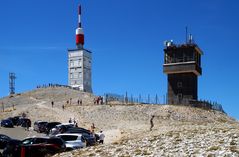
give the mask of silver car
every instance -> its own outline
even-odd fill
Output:
[[[57,134],[56,137],[58,137],[62,138],[65,142],[66,146],[66,150],[72,150],[86,147],[86,140],[82,134],[71,134],[65,133],[63,134]]]

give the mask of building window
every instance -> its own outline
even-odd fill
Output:
[[[70,61],[70,67],[73,67],[74,66],[73,61]]]
[[[73,66],[78,66],[78,61],[76,60],[74,60],[73,64],[75,65]]]
[[[74,78],[78,78],[78,77],[77,73],[74,73]]]
[[[182,82],[177,82],[177,86],[178,88],[182,88]]]
[[[177,95],[179,100],[181,100],[183,97],[182,93],[178,93],[178,95]]]
[[[70,78],[73,78],[73,75],[74,74],[70,73]]]

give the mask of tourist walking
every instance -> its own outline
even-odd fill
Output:
[[[105,135],[104,135],[103,131],[100,131],[99,136],[99,144],[103,144],[104,142]]]
[[[150,121],[150,126],[151,124],[150,129],[151,132],[152,130],[152,129],[154,126],[153,120],[155,116],[153,115],[152,114]]]
[[[54,105],[54,101],[51,102],[52,107],[52,109]]]

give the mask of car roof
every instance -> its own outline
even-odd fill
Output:
[[[59,136],[82,136],[82,134],[76,133],[65,133],[61,134],[57,134],[56,136],[58,137]]]
[[[58,124],[56,123],[62,124],[59,122],[48,122],[48,124]]]
[[[20,117],[19,120],[31,120],[28,118],[24,117]]]
[[[12,138],[4,134],[0,134],[0,136],[4,136],[10,138]]]
[[[9,119],[4,119],[1,121],[12,121]]]
[[[73,128],[74,124],[67,123],[69,124],[60,124],[56,125],[56,127],[67,126],[72,126]]]
[[[23,140],[30,139],[35,139],[33,138],[37,139],[35,138],[46,139],[52,139],[57,138],[59,137],[50,136],[52,137],[48,136],[41,137],[37,136],[31,136],[33,137],[28,137]]]
[[[61,125],[75,125],[72,123],[60,123],[62,124],[58,124]]]
[[[90,130],[83,128],[79,127],[70,128],[73,130],[81,130],[90,131]]]
[[[39,121],[36,123],[49,123],[46,121]]]

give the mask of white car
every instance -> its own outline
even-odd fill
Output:
[[[86,139],[81,135],[83,134],[71,134],[66,133],[62,134],[57,134],[56,137],[58,137],[62,138],[65,142],[66,146],[66,150],[72,150],[86,147]]]
[[[72,123],[64,123],[57,125],[53,128],[50,130],[50,135],[53,136],[57,134],[59,134],[63,133],[69,129],[70,128],[74,127],[74,124]]]

